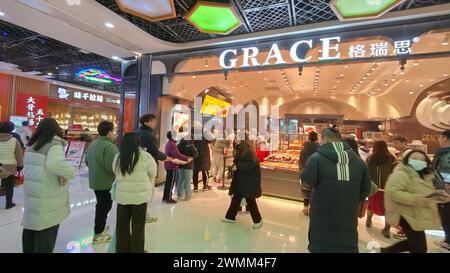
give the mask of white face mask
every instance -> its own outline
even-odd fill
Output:
[[[427,162],[420,160],[413,159],[409,159],[408,162],[408,163],[411,167],[417,171],[420,171],[428,167]]]

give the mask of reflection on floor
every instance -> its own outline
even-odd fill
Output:
[[[151,214],[159,218],[157,222],[146,225],[146,249],[150,252],[240,252],[244,253],[261,252],[307,252],[307,246],[308,218],[301,213],[303,204],[265,197],[257,200],[265,223],[261,229],[255,231],[251,227],[251,217],[245,214],[239,215],[235,224],[225,224],[220,221],[229,205],[230,199],[226,191],[221,191],[214,188],[210,191],[194,193],[191,201],[171,205],[161,204],[162,186],[155,190],[155,195],[152,203]],[[107,252],[107,244],[92,246],[91,242],[93,230],[95,203],[95,197],[92,191],[88,189],[86,173],[82,172],[70,185],[71,207],[71,214],[60,226],[55,252]],[[20,224],[22,211],[23,197],[23,188],[15,188],[15,201],[17,206],[10,210],[4,210],[4,198],[0,198],[0,252],[22,252],[21,241],[22,228]],[[365,219],[359,219],[359,244],[360,252],[371,252],[379,246],[384,246],[394,243],[397,239],[385,239],[380,232],[384,220],[380,217],[374,217],[374,226],[370,229],[365,228]],[[439,252],[433,241],[442,239],[443,231],[434,231],[427,233],[429,252]],[[115,207],[109,215],[108,223],[113,231],[115,224]]]

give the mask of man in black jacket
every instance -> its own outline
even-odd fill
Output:
[[[158,161],[169,161],[173,159],[166,156],[163,152],[159,151],[157,138],[154,130],[157,125],[157,120],[155,114],[146,114],[141,117],[139,121],[141,125],[140,129],[138,132],[141,138],[141,146],[146,149],[146,151],[152,155],[158,165]]]
[[[439,142],[441,149],[437,150],[433,160],[433,167],[435,171],[436,176],[435,183],[438,188],[442,188],[446,190],[450,193],[450,130],[443,131],[439,137]],[[434,243],[442,248],[442,252],[450,252],[450,202],[446,203],[438,204],[438,206],[442,222],[442,224],[445,234],[444,240]]]
[[[325,143],[317,149],[316,153],[309,157],[304,168],[301,173],[301,181],[312,187],[310,206],[309,248],[310,253],[358,253],[358,234],[357,229],[359,208],[369,194],[371,185],[370,173],[365,163],[355,153],[348,144],[342,142],[339,131],[333,128],[326,128],[322,134],[322,138]]]
[[[163,152],[159,151],[157,138],[154,130],[157,125],[157,120],[155,114],[146,114],[140,117],[139,121],[141,125],[140,129],[138,133],[141,139],[141,145],[147,152],[151,154],[157,164],[160,161],[170,161],[174,159],[167,156]],[[157,221],[157,217],[151,217],[148,213],[149,209],[148,207],[147,212],[146,222],[151,223]]]

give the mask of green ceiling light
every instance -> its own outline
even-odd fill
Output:
[[[174,4],[173,0],[115,0],[118,6],[121,10],[125,12],[144,19],[150,21],[158,21],[170,19],[176,17],[176,13]]]
[[[353,20],[368,19],[378,18],[407,0],[332,0],[329,5],[336,15],[341,21]]]
[[[228,34],[241,25],[242,23],[239,16],[235,10],[234,7],[227,3],[223,3],[203,1],[198,1],[196,4],[189,12],[186,16],[186,20],[188,21],[200,31],[205,33],[220,34],[224,35]]]

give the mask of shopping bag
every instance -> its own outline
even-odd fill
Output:
[[[23,171],[19,171],[21,172],[17,172],[14,178],[15,180],[15,185],[16,187],[22,185],[24,182],[24,176]]]
[[[368,206],[368,200],[366,200],[361,203],[359,208],[358,217],[361,218],[365,217]]]

